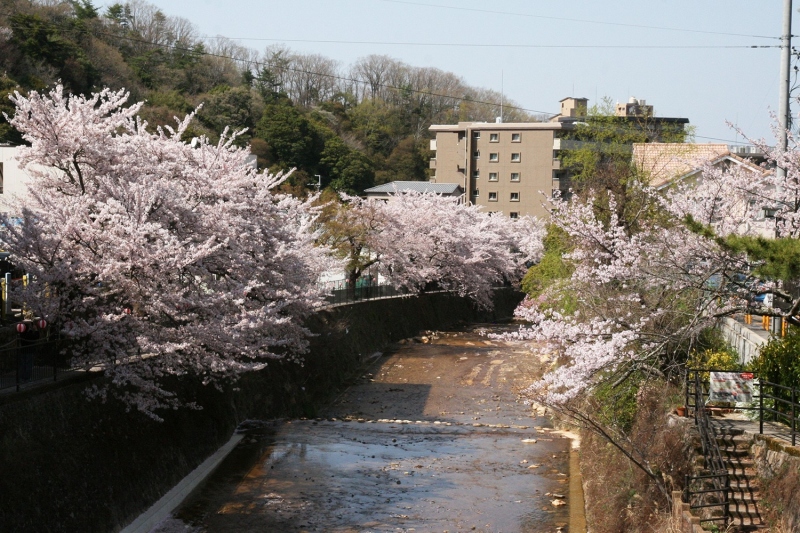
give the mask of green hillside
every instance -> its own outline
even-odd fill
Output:
[[[89,0],[56,3],[44,0],[1,0],[0,13],[0,111],[13,114],[13,106],[6,96],[13,91],[43,90],[60,80],[72,92],[85,94],[105,86],[130,90],[132,101],[147,101],[142,113],[151,128],[174,124],[174,117],[186,115],[202,104],[189,136],[206,135],[216,140],[225,127],[248,130],[236,142],[250,145],[261,165],[274,171],[298,168],[288,185],[300,194],[320,181],[323,187],[357,193],[370,186],[394,180],[428,180],[429,125],[470,120],[492,121],[499,113],[499,93],[471,87],[456,75],[433,68],[417,68],[386,56],[370,55],[346,66],[323,56],[298,54],[283,46],[272,46],[260,53],[224,38],[204,39],[189,19],[167,16],[155,6],[140,0],[115,4],[102,11]],[[0,118],[0,142],[22,143],[21,136]],[[507,100],[504,114],[508,120],[533,120]]]

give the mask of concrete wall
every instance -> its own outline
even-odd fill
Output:
[[[465,299],[444,293],[370,301],[321,311],[306,322],[315,335],[303,366],[290,362],[275,362],[260,372],[247,375],[235,385],[218,390],[200,385],[196,379],[176,379],[171,384],[184,400],[197,402],[203,410],[183,410],[163,412],[164,423],[154,422],[112,399],[105,403],[85,399],[86,386],[103,381],[89,376],[78,382],[61,382],[25,393],[0,396],[0,531],[29,532],[118,532],[230,439],[235,427],[245,419],[305,416],[314,416],[316,408],[332,398],[369,356],[386,347],[389,343],[418,334],[421,330],[452,327],[462,322],[486,321],[510,316],[523,295],[510,290],[497,291],[495,311],[483,313]]]
[[[768,340],[768,335],[753,331],[737,321],[728,317],[726,317],[721,320],[719,327],[725,340],[736,350],[739,355],[739,362],[743,364],[747,364],[758,355],[761,348]]]

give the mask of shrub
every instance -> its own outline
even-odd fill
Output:
[[[748,369],[756,373],[763,379],[780,385],[797,387],[800,382],[800,359],[797,355],[800,351],[800,329],[791,327],[785,337],[771,339],[761,350],[758,357],[751,362]]]

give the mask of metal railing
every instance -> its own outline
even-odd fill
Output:
[[[796,446],[798,441],[798,433],[800,433],[800,389],[758,379],[754,384],[753,394],[758,398],[750,405],[737,405],[736,410],[753,411],[758,411],[759,434],[764,434],[764,421],[778,422],[786,426],[792,446]],[[732,372],[731,370],[711,369],[687,369],[685,395],[685,403],[688,414],[696,411],[698,406],[704,406],[710,394],[710,389],[708,381],[700,378],[702,374],[713,372]],[[754,378],[758,378],[758,374],[749,372]]]
[[[730,478],[727,466],[722,457],[717,438],[716,432],[709,418],[709,414],[702,399],[703,389],[699,381],[700,372],[694,374],[694,405],[698,407],[694,408],[694,416],[700,436],[706,474],[685,477],[685,501],[690,504],[690,510],[721,508],[721,515],[701,519],[701,522],[722,522],[723,529],[727,527],[730,519]],[[714,501],[709,501],[708,495],[715,496]]]
[[[62,352],[62,344],[59,339],[45,339],[34,341],[26,341],[19,339],[0,347],[0,390],[14,388],[18,391],[27,384],[45,381],[45,380],[56,381],[67,373],[76,370],[71,365],[68,359]]]
[[[355,302],[388,297],[406,295],[411,293],[406,289],[400,289],[388,284],[381,284],[369,278],[360,278],[353,288],[348,284],[346,280],[339,280],[319,283],[318,286],[322,292],[326,294],[324,298],[327,305],[335,305]]]
[[[759,433],[763,435],[764,429],[765,412],[775,422],[783,423],[789,427],[792,446],[796,446],[798,430],[798,415],[800,411],[800,390],[773,383],[759,381]]]

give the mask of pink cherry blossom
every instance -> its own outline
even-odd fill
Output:
[[[262,367],[271,359],[294,356],[306,350],[308,333],[301,321],[321,300],[315,286],[318,274],[334,265],[326,247],[315,246],[315,212],[308,203],[274,191],[286,176],[259,173],[245,163],[248,151],[232,145],[236,134],[225,133],[215,146],[202,137],[189,144],[182,140],[193,115],[178,121],[176,127],[151,131],[137,116],[141,103],[126,107],[127,92],[104,90],[89,97],[67,95],[60,85],[47,94],[13,95],[18,111],[10,121],[31,145],[19,150],[21,162],[33,179],[27,195],[8,204],[0,246],[11,253],[14,263],[32,276],[33,282],[17,289],[14,298],[45,319],[70,340],[72,365],[102,368],[115,386],[112,391],[133,406],[157,419],[156,409],[180,405],[181,400],[163,386],[163,377],[194,374],[208,384]],[[103,388],[93,392],[104,397],[109,391]]]
[[[418,291],[433,283],[440,288],[473,298],[480,305],[490,307],[492,287],[507,281],[517,281],[524,273],[526,263],[540,259],[542,250],[543,225],[536,219],[527,216],[516,220],[497,214],[485,213],[480,207],[461,203],[458,199],[434,194],[409,191],[395,193],[388,201],[345,197],[350,204],[350,215],[369,221],[371,230],[365,236],[365,253],[371,253],[375,260],[374,268],[396,286]]]

